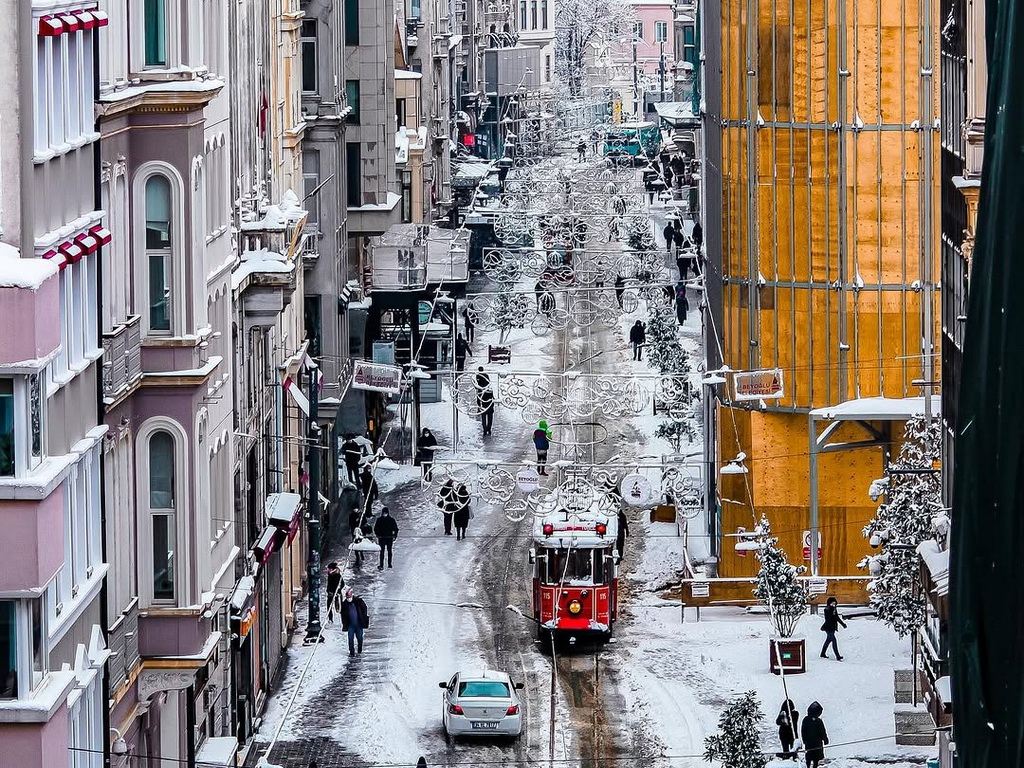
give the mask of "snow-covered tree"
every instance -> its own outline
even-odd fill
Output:
[[[671,416],[660,424],[654,433],[656,437],[668,440],[674,452],[678,454],[681,450],[682,442],[684,438],[691,439],[695,436],[695,431],[691,423],[687,420]]]
[[[646,327],[646,346],[649,364],[657,369],[663,375],[681,376],[690,373],[690,368],[687,355],[680,342],[678,321],[673,308],[663,304],[650,305],[650,315]]]
[[[556,73],[561,84],[567,91],[569,98],[577,99],[586,95],[588,64],[603,50],[606,56],[610,45],[617,44],[620,39],[632,35],[635,12],[629,0],[555,0],[555,27]]]
[[[494,321],[500,331],[499,343],[504,343],[509,332],[514,328],[523,326],[529,310],[529,300],[526,295],[518,293],[499,293],[495,298],[491,310]]]
[[[754,531],[756,541],[761,545],[756,554],[760,565],[754,594],[769,611],[772,623],[779,637],[788,638],[792,636],[801,617],[805,614],[807,606],[807,592],[797,577],[806,571],[805,566],[794,566],[789,563],[785,551],[778,546],[778,538],[772,536],[770,522],[763,516]]]
[[[890,626],[902,637],[910,634],[923,624],[926,618],[926,602],[920,584],[921,561],[916,548],[921,542],[935,536],[935,519],[942,516],[942,498],[941,475],[936,468],[941,456],[941,429],[939,421],[917,417],[906,421],[903,443],[896,459],[889,464],[886,477],[872,483],[871,492],[874,497],[885,494],[873,520],[862,530],[873,546],[882,548],[881,554],[868,556],[859,565],[869,568],[873,578],[868,587],[871,594],[870,601],[880,619]]]
[[[750,691],[734,699],[723,712],[719,719],[719,733],[706,737],[704,759],[709,762],[716,761],[721,763],[722,768],[764,768],[768,762],[768,757],[761,748],[759,741],[759,726],[764,717],[755,691]]]
[[[630,250],[637,251],[653,251],[657,248],[655,239],[650,222],[645,216],[639,215],[627,216],[625,220],[626,230],[626,242]]]

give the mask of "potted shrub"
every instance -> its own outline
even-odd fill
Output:
[[[806,613],[808,602],[806,590],[798,578],[806,569],[802,566],[796,566],[789,564],[786,554],[778,545],[778,539],[772,536],[769,521],[763,517],[754,530],[760,546],[757,551],[757,557],[760,565],[754,594],[768,610],[774,633],[770,640],[770,668],[773,673],[803,673],[806,669],[805,638],[794,636],[800,620]]]

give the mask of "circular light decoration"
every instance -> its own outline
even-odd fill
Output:
[[[570,614],[574,616],[578,616],[582,611],[582,605],[579,600],[573,599],[568,606],[568,610]]]
[[[631,473],[624,476],[620,484],[620,490],[623,501],[627,504],[634,507],[645,507],[650,505],[655,497],[651,482],[644,475],[637,473]]]

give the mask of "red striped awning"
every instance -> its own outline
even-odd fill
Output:
[[[39,26],[39,36],[49,37],[58,36],[64,32],[64,25],[62,21],[55,16],[48,16],[40,17]]]
[[[42,254],[43,259],[54,261],[60,270],[63,270],[67,265],[67,261],[58,251],[51,249]]]
[[[97,25],[92,11],[84,10],[73,11],[73,15],[80,21],[83,29],[91,29]]]
[[[58,249],[59,253],[70,263],[76,263],[82,258],[85,252],[81,246],[71,242],[64,242]]]
[[[109,17],[106,12],[98,10],[92,10],[90,12],[94,19],[94,27],[106,27],[109,23]]]
[[[112,237],[111,232],[102,225],[95,225],[89,230],[90,234],[96,237],[100,246],[106,245],[111,241]]]
[[[63,13],[58,15],[64,26],[63,32],[68,33],[77,31],[81,28],[82,22],[72,13]]]
[[[98,239],[95,235],[90,233],[91,234],[80,234],[74,238],[74,243],[82,247],[86,254],[94,253],[98,249],[100,244]]]

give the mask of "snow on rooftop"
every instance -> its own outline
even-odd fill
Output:
[[[255,273],[288,273],[294,270],[294,264],[287,262],[282,254],[264,249],[244,251],[239,265],[232,273],[232,288],[237,289],[247,277]]]
[[[47,260],[35,258],[21,258],[19,250],[9,244],[0,242],[0,287],[23,288],[35,291],[50,277],[56,274],[58,270],[57,264]]]

